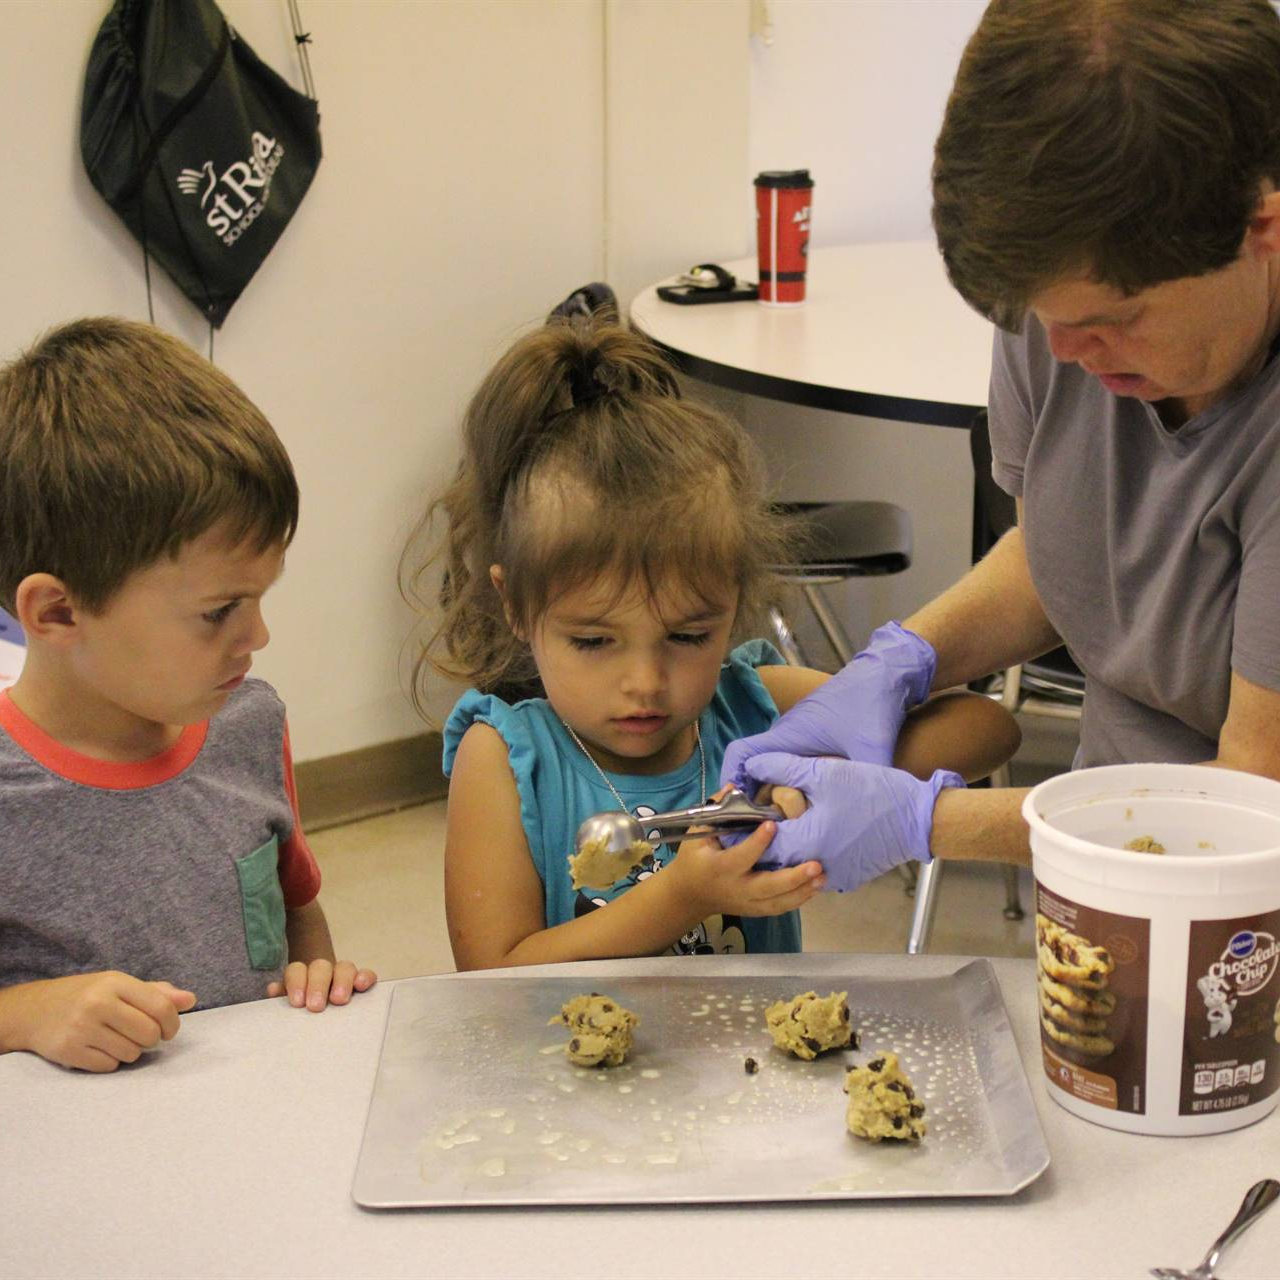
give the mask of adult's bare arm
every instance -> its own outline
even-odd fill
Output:
[[[930,848],[934,857],[945,859],[985,860],[1024,863],[1029,861],[1029,831],[1021,816],[1021,805],[1028,792],[1022,788],[971,791],[947,790],[940,794],[934,809]],[[1205,765],[1230,768],[1280,780],[1280,691],[1268,689],[1233,672],[1228,713],[1220,734],[1218,755]]]
[[[956,687],[1051,650],[1062,643],[1045,613],[1031,579],[1021,526],[1010,529],[981,561],[951,587],[901,624],[927,641],[938,655],[933,685],[934,690]]]
[[[1280,692],[1255,683],[1233,671],[1231,678],[1227,716],[1220,732],[1217,758],[1206,763],[1280,779]]]

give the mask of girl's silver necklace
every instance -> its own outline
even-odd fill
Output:
[[[617,801],[620,810],[624,813],[630,812],[626,803],[603,769],[593,758],[575,731],[563,718],[561,722],[573,741],[596,770]],[[699,723],[694,722],[695,740],[699,751],[701,782],[701,803],[705,806],[707,798],[706,759],[705,749],[701,739]]]

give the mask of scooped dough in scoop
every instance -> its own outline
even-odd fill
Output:
[[[610,887],[653,858],[653,849],[647,841],[636,841],[620,852],[609,852],[605,840],[592,840],[584,843],[582,849],[568,858],[573,890],[593,888],[602,889]]]

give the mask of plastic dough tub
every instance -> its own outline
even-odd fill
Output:
[[[1045,1071],[1052,1097],[1067,1110],[1103,1126],[1148,1134],[1193,1135],[1236,1129],[1268,1115],[1280,1100],[1280,946],[1280,783],[1259,776],[1196,765],[1136,764],[1082,770],[1051,779],[1032,790],[1022,808],[1029,825],[1036,887],[1039,1015]],[[1163,845],[1164,853],[1127,851],[1126,843]]]

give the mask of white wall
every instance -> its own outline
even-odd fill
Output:
[[[305,760],[411,734],[422,727],[405,698],[398,663],[410,620],[394,585],[399,546],[424,497],[453,471],[458,411],[486,366],[522,325],[538,319],[569,290],[603,270],[602,5],[594,0],[301,0],[321,110],[325,158],[302,208],[216,337],[216,359],[270,416],[294,459],[304,499],[301,525],[284,578],[267,600],[273,642],[256,663],[289,703],[296,755]],[[77,315],[108,312],[146,319],[139,249],[86,181],[77,145],[80,89],[89,48],[107,0],[7,0],[0,8],[0,110],[4,131],[5,246],[0,258],[0,358],[13,354],[46,327]],[[300,77],[284,0],[222,0],[223,11],[253,47],[298,87]],[[155,273],[158,322],[204,349],[207,331],[167,280]],[[441,690],[437,709],[448,709],[452,691]]]
[[[814,178],[813,245],[931,239],[929,184],[933,145],[962,50],[985,7],[985,0],[767,0],[773,42],[751,41],[751,169],[810,167]],[[836,591],[857,638],[888,617],[901,617],[943,589],[966,569],[969,561],[971,472],[966,434],[958,430],[891,423],[747,399],[742,410],[745,421],[764,446],[783,496],[797,501],[878,498],[898,502],[913,515],[916,554],[911,570],[895,577],[857,582]]]
[[[746,0],[606,0],[606,275],[624,303],[649,284],[701,262],[727,260],[749,252],[755,225],[750,221],[748,6]]]
[[[987,0],[767,0],[773,42],[751,41],[751,170],[810,167],[814,178],[812,238],[815,245],[920,239],[931,236],[929,179],[933,145],[963,47],[984,12]]]
[[[215,358],[269,415],[293,457],[303,493],[303,517],[284,578],[267,601],[273,641],[256,668],[279,688],[290,708],[296,756],[308,760],[411,734],[422,728],[405,697],[404,643],[412,621],[395,588],[398,553],[414,517],[454,470],[459,412],[486,367],[508,342],[578,284],[607,277],[624,300],[652,278],[746,248],[739,198],[747,183],[747,0],[692,5],[670,0],[300,0],[320,105],[325,159],[300,211],[216,337]],[[80,89],[89,48],[108,0],[8,0],[0,6],[0,117],[5,119],[6,244],[0,259],[0,358],[14,354],[44,328],[77,315],[109,312],[146,319],[139,249],[83,176],[77,145]],[[227,17],[260,55],[301,88],[285,0],[220,0]],[[154,273],[158,322],[204,350],[207,330],[162,273]],[[456,691],[441,687],[431,709],[445,713]]]
[[[751,176],[758,168],[809,165],[815,173],[815,244],[927,235],[929,151],[960,49],[983,6],[976,0],[770,0],[774,45],[746,42],[748,0],[301,0],[321,107],[325,160],[300,212],[217,336],[216,359],[272,417],[294,459],[303,489],[303,520],[284,578],[267,602],[274,640],[257,665],[289,702],[297,755],[306,760],[413,733],[421,727],[404,696],[401,649],[411,621],[394,587],[400,542],[423,501],[453,471],[458,413],[483,370],[508,340],[578,283],[606,277],[625,301],[643,285],[697,262],[745,254],[752,240]],[[79,314],[113,312],[145,319],[139,249],[83,177],[76,140],[83,64],[108,0],[7,0],[0,8],[0,112],[5,120],[6,247],[0,258],[0,356],[11,355],[47,326]],[[967,464],[962,433],[891,426],[749,402],[743,413],[781,463],[780,441],[800,429],[811,443],[805,461],[789,457],[785,483],[793,497],[891,496],[916,518],[918,564],[902,578],[855,586],[853,607],[873,622],[924,598],[962,567],[968,518],[936,495]],[[300,82],[285,0],[221,0],[224,11],[254,48],[297,86]],[[203,348],[205,332],[193,310],[157,276],[157,321]],[[926,448],[901,449],[902,431],[921,432]],[[434,709],[445,711],[454,691],[441,689]]]

